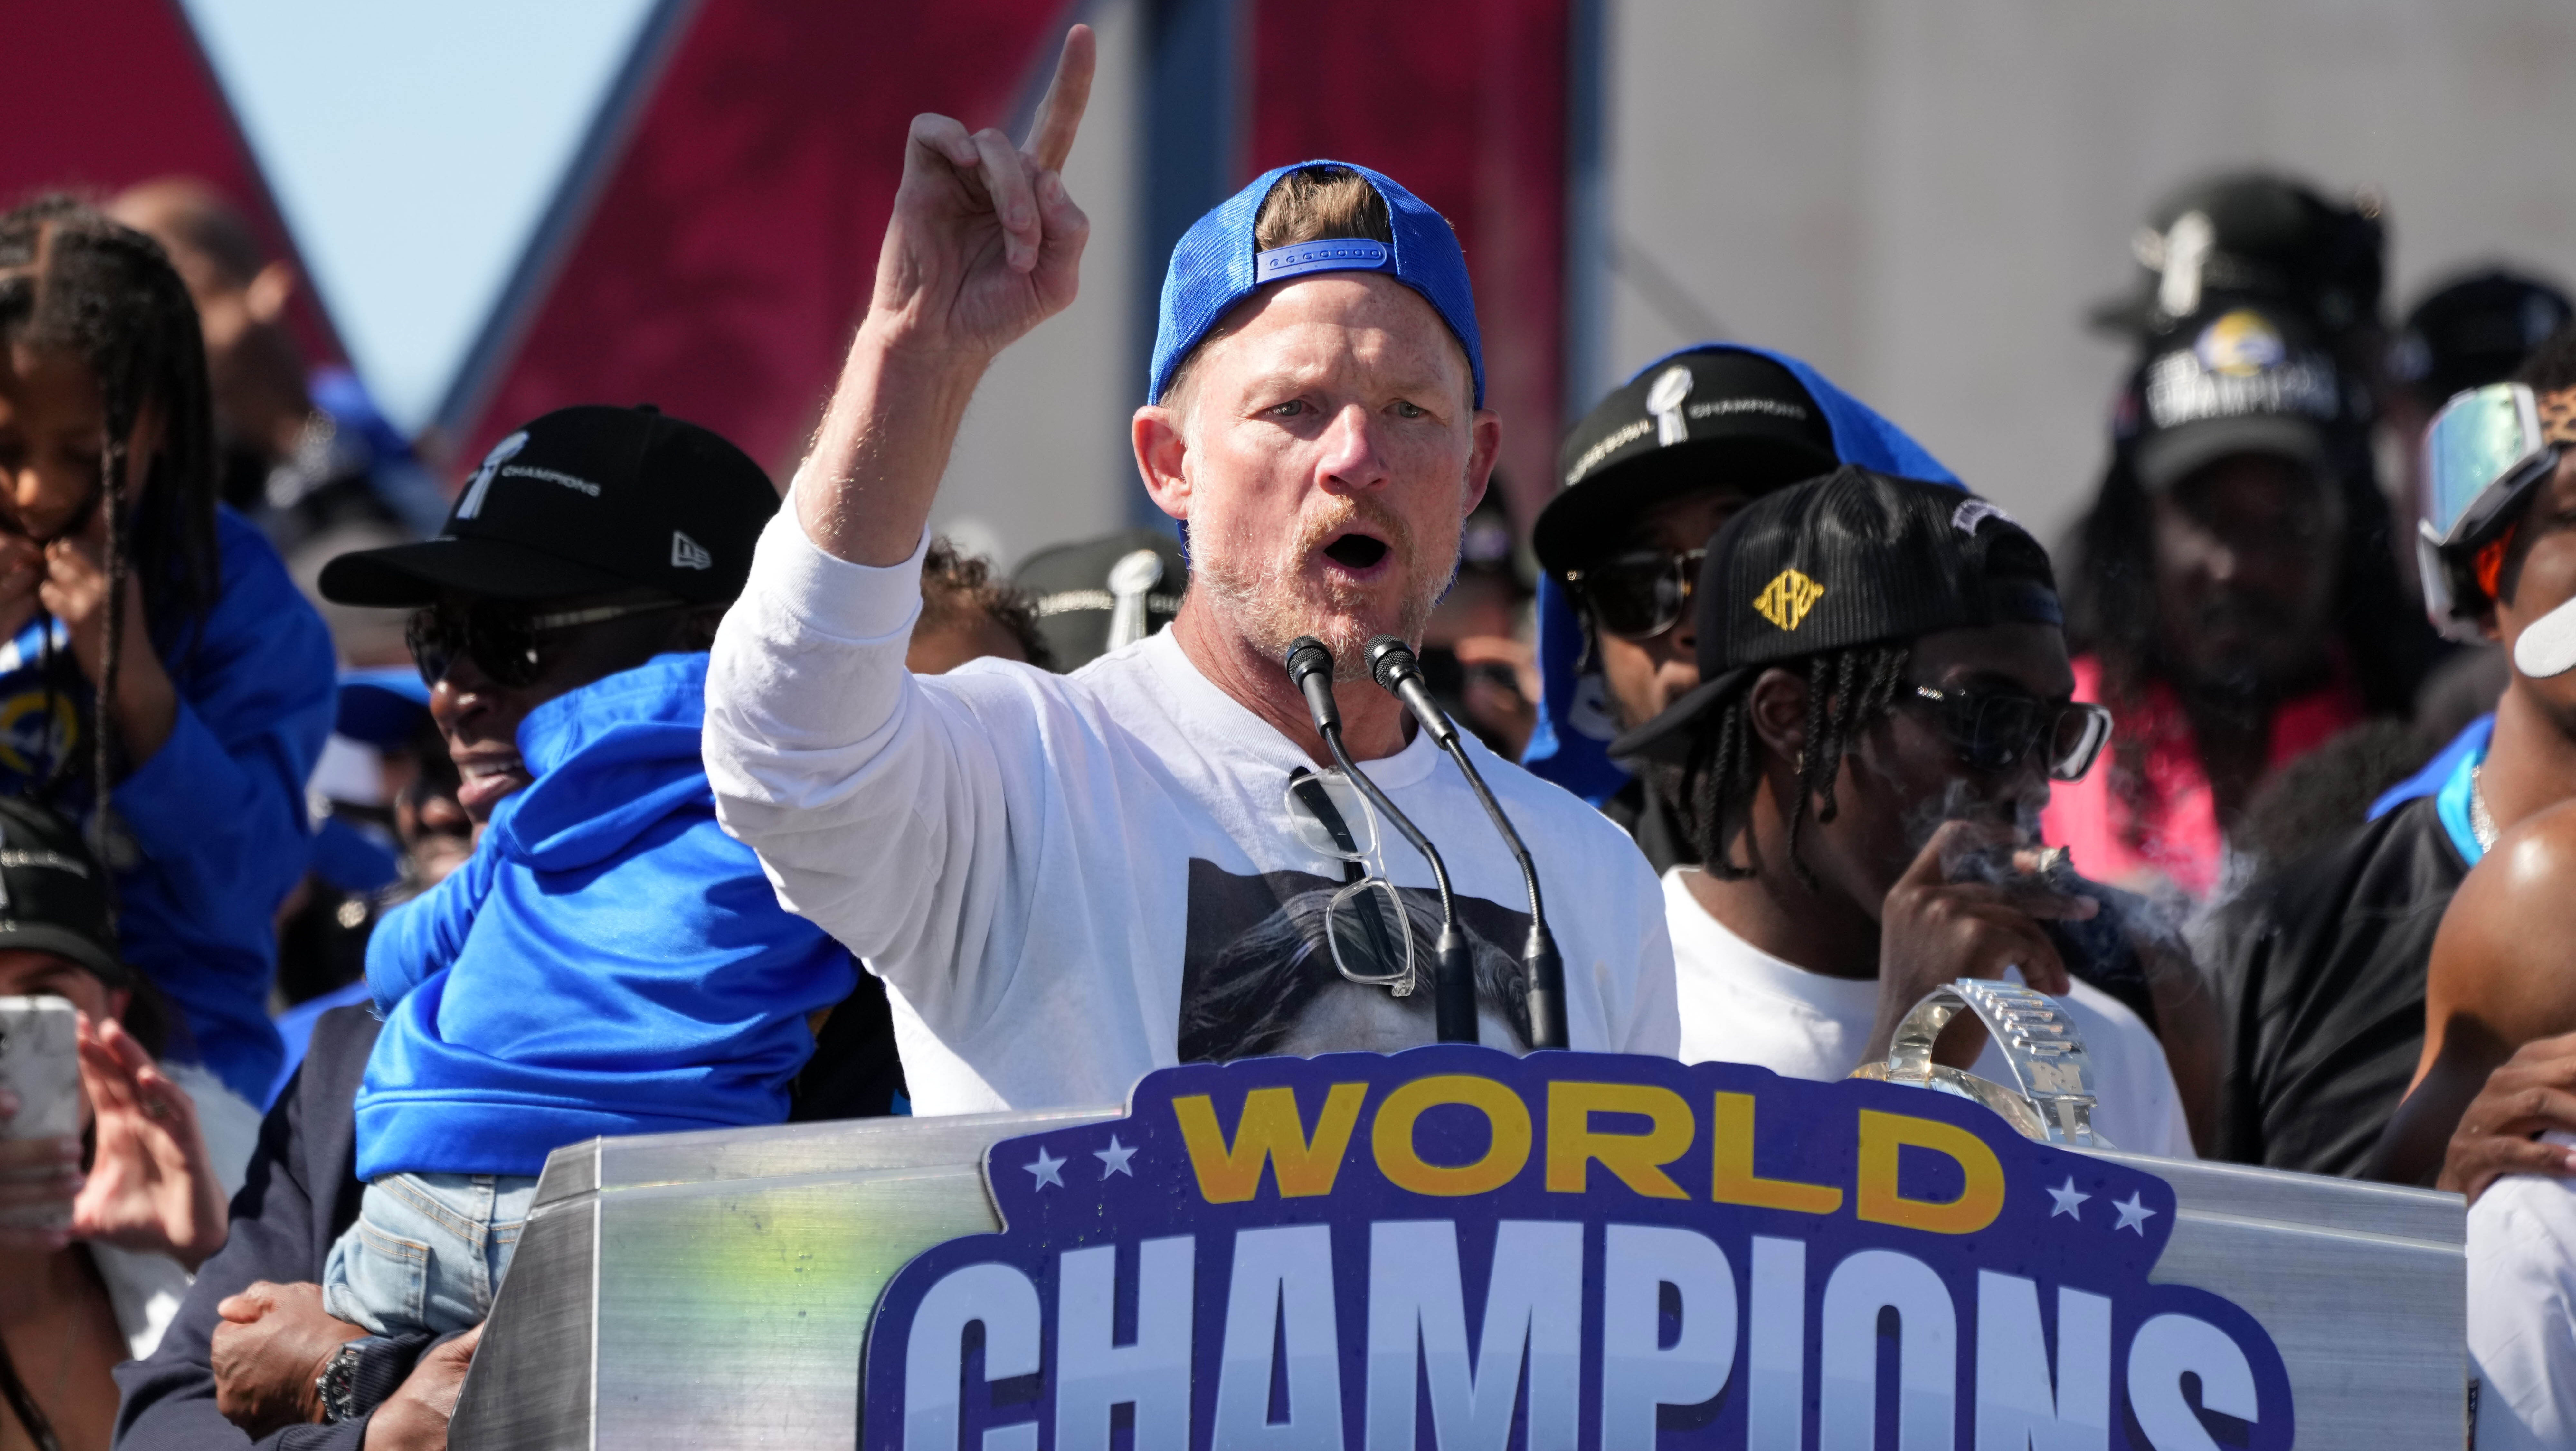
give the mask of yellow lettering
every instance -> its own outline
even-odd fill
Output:
[[[1966,1130],[1934,1120],[1861,1109],[1859,1119],[1856,1214],[1861,1220],[1898,1225],[1942,1234],[1969,1234],[1984,1229],[1998,1217],[2005,1198],[2005,1178],[1995,1154],[1984,1142]],[[1897,1189],[1900,1148],[1914,1147],[1945,1154],[1960,1165],[1965,1183],[1959,1197],[1947,1203],[1905,1198]]]
[[[1558,1081],[1549,1085],[1546,1187],[1551,1192],[1582,1193],[1587,1189],[1589,1163],[1597,1159],[1635,1192],[1649,1197],[1685,1199],[1689,1196],[1660,1168],[1686,1153],[1694,1133],[1692,1114],[1680,1095],[1659,1086],[1616,1083]],[[1644,1135],[1594,1132],[1589,1121],[1594,1112],[1620,1112],[1646,1116],[1653,1126]]]
[[[1306,1197],[1330,1194],[1367,1092],[1365,1083],[1342,1083],[1331,1086],[1311,1141],[1303,1129],[1292,1088],[1274,1087],[1249,1091],[1233,1142],[1229,1146],[1207,1094],[1175,1098],[1172,1105],[1204,1199],[1214,1204],[1251,1201],[1259,1187],[1265,1162],[1272,1164],[1281,1197]]]
[[[1715,1096],[1712,1130],[1714,1156],[1711,1197],[1717,1201],[1822,1215],[1834,1213],[1841,1206],[1843,1191],[1838,1187],[1762,1177],[1754,1172],[1755,1096],[1743,1093],[1718,1092]]]
[[[1399,1188],[1424,1195],[1459,1196],[1490,1192],[1509,1182],[1527,1163],[1532,1145],[1532,1126],[1527,1107],[1517,1094],[1494,1080],[1468,1075],[1439,1075],[1416,1080],[1397,1089],[1382,1102],[1373,1127],[1373,1146],[1380,1173]],[[1448,1104],[1468,1105],[1482,1112],[1490,1127],[1490,1143],[1484,1155],[1472,1163],[1455,1166],[1434,1165],[1422,1159],[1414,1146],[1414,1130],[1419,1116],[1431,1107]]]

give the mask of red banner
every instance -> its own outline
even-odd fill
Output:
[[[938,5],[802,5],[786,9],[754,0],[706,0],[645,106],[635,132],[459,457],[473,460],[516,423],[557,407],[583,402],[650,403],[723,432],[784,479],[821,409],[869,292],[913,114],[936,109],[977,127],[1002,123],[1038,60],[1052,56],[1065,16],[1062,0],[948,0]]]

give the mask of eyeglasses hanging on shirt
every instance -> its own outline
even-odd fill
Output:
[[[1327,912],[1327,938],[1337,970],[1351,983],[1388,988],[1394,997],[1408,996],[1418,984],[1415,951],[1407,907],[1379,864],[1376,814],[1349,778],[1336,771],[1319,774],[1299,766],[1290,776],[1283,798],[1294,835],[1309,850],[1345,862],[1346,884],[1331,900]]]

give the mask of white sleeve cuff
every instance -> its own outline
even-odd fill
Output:
[[[856,644],[908,636],[921,608],[921,572],[930,537],[926,528],[907,561],[887,568],[867,566],[836,558],[815,544],[802,529],[793,488],[764,530],[754,555],[753,586],[817,633]]]

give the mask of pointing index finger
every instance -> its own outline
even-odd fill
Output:
[[[1077,23],[1068,31],[1049,90],[1041,103],[1024,150],[1044,170],[1061,170],[1070,152],[1088,100],[1096,64],[1096,41],[1091,27]]]

